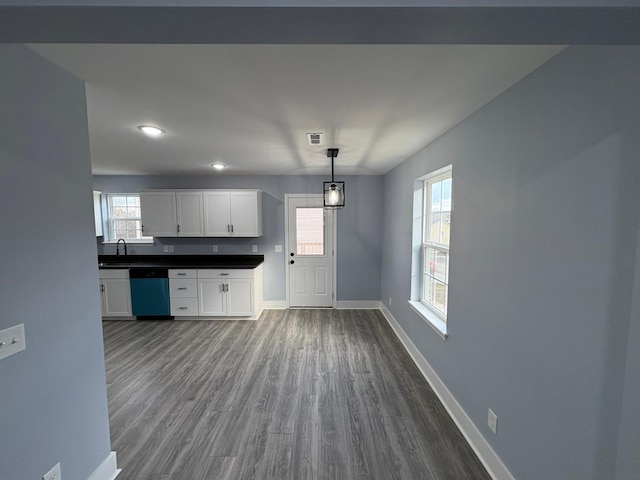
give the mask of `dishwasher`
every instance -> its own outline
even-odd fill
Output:
[[[133,315],[140,319],[161,319],[172,320],[174,317],[170,315],[170,302],[168,268],[135,268],[130,270],[130,279],[132,310]]]

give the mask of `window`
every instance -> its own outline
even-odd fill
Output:
[[[410,305],[419,314],[440,334],[446,339],[449,292],[450,235],[453,200],[452,177],[452,167],[448,166],[417,179],[414,186],[412,253],[412,268]]]
[[[306,207],[296,207],[296,252],[298,256],[309,255],[324,255],[324,208]]]
[[[153,237],[146,237],[142,235],[141,223],[140,202],[139,194],[107,194],[108,224],[109,238],[110,242],[122,238],[126,240],[151,240]]]
[[[449,271],[449,252],[452,198],[452,185],[451,170],[445,173],[425,180],[424,191],[423,225],[422,256],[422,277],[420,301],[428,307],[433,309],[446,320],[447,310]]]

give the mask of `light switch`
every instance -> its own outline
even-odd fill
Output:
[[[24,325],[20,324],[0,331],[0,360],[26,349],[24,329]]]

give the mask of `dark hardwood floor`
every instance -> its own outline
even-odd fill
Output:
[[[112,449],[117,451],[119,468],[124,469],[117,480],[201,480],[410,479],[490,479],[473,452],[380,313],[374,310],[267,310],[259,321],[105,321],[104,328]]]

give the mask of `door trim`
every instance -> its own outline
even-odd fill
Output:
[[[289,222],[289,199],[296,198],[306,198],[323,199],[323,194],[284,194],[284,211],[285,233],[284,263],[285,273],[285,297],[286,309],[290,308],[290,297],[289,290],[290,286],[289,277],[288,257],[289,247],[289,232],[288,228]],[[332,279],[331,283],[332,295],[332,308],[336,308],[337,300],[337,294],[336,290],[337,280],[337,218],[333,210],[327,210],[328,214],[328,221],[332,221],[332,248],[333,252],[332,257]]]

